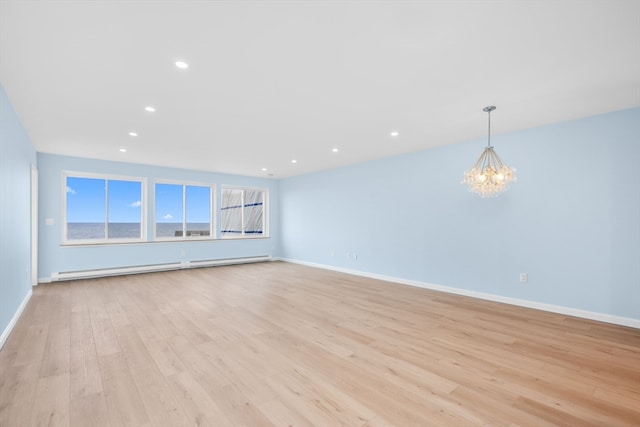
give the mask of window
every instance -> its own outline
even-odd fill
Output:
[[[144,212],[146,188],[144,179],[112,176],[103,176],[65,172],[63,176],[65,189],[64,193],[64,231],[63,242],[76,244],[89,243],[101,243],[115,241],[139,241],[145,238]]]
[[[206,237],[211,238],[212,232],[212,201],[213,187],[209,185],[200,185],[165,183],[155,183],[155,238],[160,239]]]
[[[258,189],[231,187],[223,187],[222,191],[221,212],[221,237],[228,238],[267,237],[268,233],[266,227],[266,217],[267,191],[262,189]]]

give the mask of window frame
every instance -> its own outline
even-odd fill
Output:
[[[220,220],[220,239],[228,240],[241,239],[261,239],[270,238],[269,229],[269,189],[264,187],[241,186],[235,185],[225,185],[221,185],[220,200],[220,215],[222,215],[222,210],[223,194],[224,190],[243,190],[242,203],[242,213],[241,222],[243,229],[241,235],[233,235],[227,236],[223,235],[222,224],[222,217]],[[244,191],[259,191],[264,194],[263,203],[263,216],[262,220],[263,224],[263,231],[262,235],[245,234],[244,225],[244,211],[245,207],[244,202]]]
[[[209,240],[217,240],[216,233],[216,184],[208,182],[202,182],[178,180],[166,179],[154,179],[153,186],[154,195],[153,200],[152,223],[152,239],[156,242],[196,241]],[[156,212],[158,199],[156,189],[157,184],[175,185],[183,187],[182,198],[182,212],[183,236],[178,236],[157,237],[157,216]],[[209,236],[186,235],[185,231],[187,218],[186,193],[186,186],[207,187],[210,193],[209,209],[210,217],[210,221]]]
[[[62,189],[62,239],[61,241],[63,246],[89,245],[103,245],[129,243],[139,243],[147,241],[147,178],[145,177],[100,173],[83,172],[67,170],[63,170],[61,187]],[[101,239],[68,239],[67,202],[67,180],[69,177],[101,180],[105,180],[105,206],[104,210],[105,232],[105,237]],[[140,237],[132,238],[109,238],[109,200],[108,181],[124,181],[140,183],[141,187],[140,202]]]

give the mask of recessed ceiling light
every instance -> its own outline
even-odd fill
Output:
[[[390,135],[391,137],[395,137],[399,136],[399,132],[397,131],[392,131],[391,133],[390,131]]]
[[[154,112],[156,111],[155,107],[150,106],[146,106],[145,109],[145,111],[150,112]]]
[[[129,136],[136,137],[139,135],[137,133],[132,131],[133,132],[129,132]]]
[[[293,159],[292,161],[291,159],[291,163],[297,163],[297,160]]]
[[[335,153],[339,151],[338,148],[333,148],[332,151],[333,152]]]
[[[189,66],[186,62],[182,61],[176,61],[175,63],[176,67],[183,69],[185,69],[189,67]]]
[[[264,171],[267,171],[267,168],[263,168],[260,170]]]
[[[119,151],[124,153],[125,151],[126,153],[126,149],[124,148],[120,148],[120,150]]]

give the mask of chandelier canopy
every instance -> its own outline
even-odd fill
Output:
[[[487,106],[482,110],[488,113],[488,141],[487,146],[479,158],[471,169],[465,172],[462,183],[469,186],[469,191],[475,192],[484,198],[491,197],[495,197],[508,189],[511,182],[516,180],[515,169],[505,165],[495,152],[493,147],[490,142],[490,118],[491,112],[495,110],[496,106]]]

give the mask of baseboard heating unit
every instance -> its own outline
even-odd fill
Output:
[[[83,279],[122,275],[165,271],[183,269],[197,268],[228,265],[264,262],[271,261],[271,255],[262,255],[250,257],[208,260],[182,261],[182,262],[159,264],[136,266],[74,271],[60,272],[51,273],[51,282],[61,281]]]

